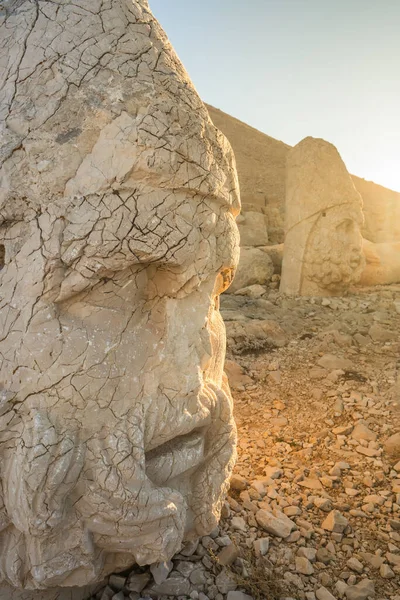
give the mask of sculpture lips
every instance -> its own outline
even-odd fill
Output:
[[[151,481],[155,484],[161,486],[166,484],[170,485],[172,480],[176,477],[198,466],[203,462],[204,458],[205,436],[205,428],[196,430],[186,435],[180,436],[146,453],[146,474]]]

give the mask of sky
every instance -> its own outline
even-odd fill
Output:
[[[151,9],[165,30],[203,100],[271,136],[292,145],[310,135],[328,140],[337,147],[350,172],[400,192],[400,0],[150,0]]]

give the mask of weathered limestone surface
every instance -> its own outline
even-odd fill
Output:
[[[0,172],[1,350],[0,475],[0,579],[4,585],[31,592],[4,591],[2,598],[64,598],[65,594],[32,591],[89,585],[134,563],[145,564],[168,559],[181,548],[182,540],[210,532],[217,522],[234,457],[235,435],[230,394],[224,374],[225,332],[218,308],[218,295],[228,286],[238,260],[238,238],[235,217],[239,209],[238,185],[232,152],[224,136],[215,128],[179,60],[144,0],[5,0],[0,8]]]
[[[268,229],[269,243],[279,244],[284,242],[285,191],[286,163],[287,156],[291,149],[290,146],[261,132],[216,108],[208,105],[208,110],[214,123],[227,137],[233,147],[237,164],[243,209],[247,212],[249,206],[257,207],[265,212],[268,218]],[[400,193],[355,176],[351,175],[355,188],[362,195],[364,222],[361,232],[364,238],[375,243],[391,243],[400,241]]]
[[[282,266],[284,250],[284,244],[277,244],[275,245],[263,246],[259,248],[268,255],[272,262],[274,267],[274,273],[280,275],[282,270]]]
[[[254,247],[266,245],[268,244],[268,221],[266,216],[262,212],[250,210],[242,213],[237,220],[240,236],[240,243],[242,247],[246,247],[250,246]]]
[[[400,193],[386,188],[375,183],[353,176],[353,181],[357,190],[362,195],[363,203],[364,225],[362,231],[363,237],[369,241],[377,244],[384,243],[393,243],[400,242]]]
[[[363,222],[361,196],[356,190],[341,158],[335,147],[324,140],[308,137],[291,150],[288,157],[286,191],[286,232],[282,270],[281,291],[288,294],[310,296],[340,295],[360,278],[364,264],[360,229]]]
[[[366,263],[360,279],[360,284],[369,286],[374,285],[380,285],[396,283],[400,283],[400,242],[386,243],[380,243],[376,244],[364,239],[363,242],[363,251],[366,259]]]
[[[269,282],[274,272],[274,266],[270,257],[260,249],[255,247],[241,247],[240,258],[240,262],[233,282],[228,291],[230,293],[234,293],[245,287],[256,284],[265,284]]]

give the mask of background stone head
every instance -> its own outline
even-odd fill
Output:
[[[136,561],[143,564],[165,559],[178,550],[183,539],[210,531],[215,525],[234,454],[235,435],[230,396],[223,374],[225,332],[218,310],[218,294],[228,286],[238,260],[238,237],[234,218],[239,209],[238,185],[232,152],[226,139],[216,130],[178,58],[144,1],[14,1],[5,2],[0,13],[0,44],[2,56],[0,111],[1,243],[5,261],[1,271],[2,367],[1,477],[3,486],[1,577],[11,585],[32,588],[83,585]]]
[[[363,223],[361,196],[357,191],[336,148],[324,140],[307,137],[290,151],[287,163],[286,196],[286,231],[281,290],[287,293],[302,295],[323,295],[340,294],[351,284],[357,281],[361,275],[363,263],[361,228]]]

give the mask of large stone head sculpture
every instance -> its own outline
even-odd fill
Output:
[[[1,9],[0,257],[1,309],[1,439],[0,580],[18,588],[34,589],[86,585],[133,563],[145,564],[170,558],[189,537],[205,534],[215,527],[234,456],[235,435],[229,391],[223,373],[225,333],[218,309],[218,295],[228,286],[239,257],[235,216],[239,209],[238,186],[232,152],[225,138],[215,129],[190,80],[144,0],[6,0]]]
[[[363,223],[362,200],[354,185],[338,152],[333,145],[321,139],[309,137],[302,141],[290,151],[287,163],[286,194],[286,230],[281,285],[281,291],[288,294],[311,296],[339,295],[360,278],[364,264],[362,249],[362,238],[360,229]]]

